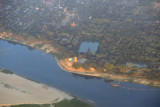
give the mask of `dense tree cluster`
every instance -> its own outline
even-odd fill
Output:
[[[100,72],[106,72],[125,73],[137,75],[144,75],[150,78],[154,77],[159,78],[160,76],[160,20],[159,9],[155,9],[156,4],[160,1],[152,0],[61,0],[62,5],[63,9],[58,8],[56,3],[50,6],[42,3],[38,0],[34,2],[31,0],[23,0],[18,5],[15,3],[5,4],[6,6],[1,7],[0,20],[3,20],[0,24],[1,31],[5,31],[12,32],[22,37],[26,40],[31,37],[37,40],[48,40],[62,52],[61,58],[72,57],[76,55],[87,59],[86,64],[74,64],[75,68],[82,66],[87,69],[87,65],[96,68]],[[79,53],[78,51],[81,41],[96,41],[100,44],[96,53],[91,52],[83,53]],[[141,64],[146,64],[148,68],[140,68],[133,66],[127,67],[125,62],[129,62]],[[73,21],[76,23],[76,27],[71,27],[70,25]],[[9,4],[12,4],[9,8]],[[37,6],[38,10],[35,9]]]

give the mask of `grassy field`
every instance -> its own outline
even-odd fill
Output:
[[[76,99],[70,100],[64,100],[58,103],[54,104],[54,107],[94,107],[82,101],[75,98]]]
[[[93,107],[93,106],[86,103],[82,101],[77,99],[78,98],[75,98],[71,100],[64,100],[60,102],[53,104],[52,105],[54,105],[54,107]],[[40,105],[36,104],[24,104],[20,105],[13,105],[9,107],[53,107],[50,105],[52,104],[44,104]]]

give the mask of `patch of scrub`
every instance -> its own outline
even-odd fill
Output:
[[[86,103],[76,98],[75,99],[69,100],[64,100],[55,104],[54,103],[54,107],[93,107],[93,106]]]
[[[8,74],[12,74],[14,73],[10,71],[5,69],[0,68],[0,72]]]
[[[9,106],[12,107],[94,107],[76,98],[75,98],[71,100],[64,100],[60,102],[53,104],[55,103],[51,104],[27,104],[15,105]]]

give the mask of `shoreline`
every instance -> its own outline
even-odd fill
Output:
[[[40,83],[35,82],[22,77],[12,73],[5,69],[0,68],[0,79],[1,77],[0,86],[0,96],[1,94],[0,101],[0,106],[9,106],[13,105],[30,104],[54,104],[60,102],[64,100],[71,100],[75,98],[69,94],[65,92],[50,86]]]
[[[84,70],[80,72],[78,68],[76,71],[73,67],[68,67],[66,62],[65,64],[65,61],[61,61],[63,60],[59,61],[58,60],[58,65],[64,70],[68,72],[74,73],[82,75],[92,76],[96,77],[100,77],[105,79],[105,78],[117,81],[128,82],[132,81],[132,83],[138,83],[138,84],[150,86],[150,84],[152,84],[151,88],[152,87],[160,88],[160,82],[153,81],[151,80],[136,78],[133,77],[133,78],[122,75],[110,74],[105,73],[101,73],[91,72],[86,70],[86,71]]]
[[[119,81],[127,82],[136,83],[149,86],[153,87],[160,88],[160,82],[156,81],[150,80],[143,78],[128,77],[128,76],[112,74],[102,73],[95,73],[97,72],[93,69],[87,70],[82,69],[84,68],[76,69],[75,69],[71,66],[65,66],[68,64],[66,63],[65,62],[66,59],[62,60],[58,60],[55,56],[54,58],[56,59],[57,63],[61,68],[62,69],[68,72],[74,73],[82,75],[92,76],[105,78],[114,80]],[[10,36],[7,36],[6,38],[6,33],[4,37],[4,34],[0,34],[0,39],[8,41],[10,41],[20,44],[34,48],[38,49],[42,51],[45,51],[47,53],[53,52],[53,53],[57,52],[58,54],[58,52],[54,47],[49,44],[42,44],[42,42],[30,43],[29,43],[26,41],[21,40],[20,42],[17,41],[20,41]],[[43,46],[41,47],[39,47],[35,45],[39,45],[39,44]]]

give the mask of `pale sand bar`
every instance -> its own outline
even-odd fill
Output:
[[[64,92],[54,88],[47,86],[43,84],[37,83],[21,77],[14,74],[9,74],[1,73],[0,71],[0,106],[16,105],[19,104],[49,104],[61,101],[64,99],[66,99],[71,100],[73,97],[71,95],[67,94]]]

